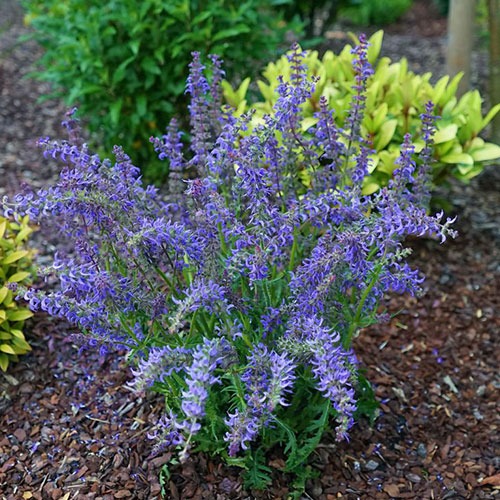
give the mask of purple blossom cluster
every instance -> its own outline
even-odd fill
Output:
[[[160,158],[170,161],[169,192],[160,194],[154,187],[141,185],[140,172],[120,148],[114,148],[115,162],[94,156],[78,137],[78,124],[72,111],[65,122],[71,141],[39,141],[45,157],[63,164],[58,184],[46,189],[20,194],[11,202],[3,200],[6,214],[27,214],[39,224],[53,224],[74,243],[72,255],[59,254],[46,274],[55,274],[60,284],[56,290],[19,290],[32,308],[65,318],[87,334],[91,345],[125,346],[136,360],[132,387],[137,391],[153,388],[165,394],[168,414],[158,424],[157,436],[168,447],[179,447],[183,460],[196,439],[210,441],[218,451],[224,443],[230,456],[246,452],[268,426],[274,427],[294,411],[293,394],[305,383],[312,384],[336,417],[336,437],[344,440],[353,424],[356,405],[357,363],[351,348],[352,340],[369,318],[377,317],[380,302],[387,292],[418,293],[422,278],[405,260],[410,251],[404,246],[406,236],[431,237],[443,241],[453,233],[450,220],[426,213],[429,198],[428,167],[431,160],[434,125],[431,102],[427,104],[423,120],[424,149],[417,155],[408,135],[402,145],[393,182],[375,194],[363,197],[361,185],[369,167],[369,145],[361,136],[366,84],[372,72],[366,56],[367,43],[363,36],[355,51],[353,101],[345,129],[339,129],[324,97],[320,99],[317,125],[308,131],[300,129],[300,109],[314,91],[314,81],[308,81],[300,48],[295,46],[290,55],[293,73],[290,84],[280,80],[277,103],[262,125],[249,128],[250,115],[238,117],[221,108],[220,82],[223,76],[220,60],[213,58],[213,81],[207,80],[199,53],[194,54],[186,91],[190,96],[191,142],[187,152],[174,120],[163,137],[151,140]],[[307,381],[297,375],[300,369],[311,379]]]
[[[245,387],[247,396],[244,409],[236,408],[234,412],[229,414],[225,422],[229,429],[224,438],[229,444],[228,452],[230,456],[236,455],[240,449],[246,450],[249,443],[255,440],[261,428],[273,422],[273,414],[278,406],[287,406],[285,395],[291,391],[295,378],[294,371],[296,367],[295,361],[284,352],[280,354],[274,351],[269,351],[265,345],[258,343],[250,354],[247,366],[241,377]]]

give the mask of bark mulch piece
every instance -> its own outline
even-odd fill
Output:
[[[380,401],[380,413],[373,426],[363,419],[352,429],[350,442],[338,444],[326,437],[310,461],[318,477],[308,482],[303,498],[319,500],[408,498],[413,499],[500,499],[500,461],[498,396],[499,378],[500,191],[498,170],[492,167],[468,187],[455,184],[447,195],[458,214],[459,238],[442,246],[432,241],[415,242],[412,262],[427,275],[422,298],[394,297],[389,300],[390,313],[400,313],[389,322],[363,331],[354,346]],[[169,467],[170,475],[158,475],[172,457],[167,453],[152,457],[153,442],[147,438],[162,411],[162,400],[154,395],[138,397],[126,389],[130,374],[120,352],[102,358],[92,350],[81,351],[70,339],[71,327],[40,314],[25,327],[33,351],[0,377],[0,499],[152,499],[162,497],[172,499],[285,499],[290,492],[291,477],[277,471],[267,492],[246,491],[238,471],[198,453],[187,464]],[[21,79],[37,56],[37,48],[29,44],[17,45],[16,36],[26,32],[17,1],[1,2],[0,33],[0,194],[15,192],[24,180],[39,186],[56,173],[30,145],[41,135],[54,135],[65,108],[59,103],[36,104],[36,98],[48,90],[39,83]],[[409,28],[388,29],[383,50],[390,54],[407,55],[411,66],[440,73],[441,69],[443,35],[438,23],[410,23],[415,10],[405,18]],[[282,460],[278,453],[270,458],[270,464],[279,468]],[[418,10],[431,3],[417,0]]]

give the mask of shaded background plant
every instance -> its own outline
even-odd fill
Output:
[[[260,62],[276,57],[290,42],[285,40],[289,33],[299,33],[300,23],[285,24],[273,8],[275,0],[140,0],[114,0],[107,2],[75,0],[23,0],[27,12],[26,20],[33,28],[32,38],[39,42],[45,50],[34,76],[51,84],[53,93],[44,97],[63,97],[69,105],[77,103],[92,134],[92,146],[108,151],[116,144],[123,145],[137,164],[147,165],[144,172],[149,179],[161,180],[165,173],[165,163],[159,163],[151,153],[148,140],[150,135],[162,133],[164,124],[175,114],[179,114],[182,121],[186,102],[183,96],[188,64],[193,50],[221,55],[231,61],[226,70],[230,79],[260,66]]]
[[[365,25],[370,24],[380,26],[394,22],[408,10],[412,4],[412,0],[387,0],[380,2],[369,0],[318,0],[314,1],[302,0],[292,0],[278,4],[278,9],[283,11],[286,20],[290,22],[299,19],[305,24],[307,40],[315,40],[318,35],[323,36],[339,18],[351,23]]]
[[[45,155],[66,164],[56,186],[16,197],[16,210],[42,222],[55,223],[73,242],[77,251],[71,259],[58,255],[51,270],[59,278],[60,288],[49,292],[22,291],[34,310],[41,309],[78,325],[92,348],[126,347],[135,363],[133,388],[139,392],[151,388],[165,395],[166,411],[157,428],[158,448],[175,448],[183,461],[193,448],[221,454],[229,463],[245,468],[248,485],[262,488],[270,478],[265,453],[280,444],[286,457],[286,469],[304,479],[304,465],[325,432],[332,430],[338,439],[345,439],[361,407],[357,401],[369,395],[350,344],[363,327],[384,318],[379,307],[386,291],[418,293],[423,278],[404,261],[411,251],[404,246],[405,237],[426,235],[444,241],[451,232],[449,220],[427,215],[427,181],[434,128],[431,102],[426,105],[422,118],[423,147],[417,160],[409,135],[405,135],[394,178],[381,192],[364,197],[360,188],[369,168],[369,145],[362,135],[361,122],[366,104],[366,81],[372,71],[367,59],[365,38],[361,39],[354,51],[354,97],[344,129],[337,127],[325,99],[321,99],[314,131],[307,134],[300,129],[300,106],[309,99],[317,82],[308,79],[298,45],[289,57],[293,70],[289,82],[281,81],[274,110],[248,135],[241,134],[252,117],[235,118],[229,111],[216,117],[218,96],[204,74],[199,54],[194,54],[187,86],[190,97],[191,144],[186,155],[174,121],[164,137],[152,140],[159,156],[170,159],[174,190],[185,171],[197,177],[187,182],[187,191],[163,203],[154,187],[141,185],[139,172],[121,148],[115,148],[115,161],[104,160],[76,142],[39,141]],[[214,81],[220,81],[221,70],[217,61],[212,69]],[[77,129],[71,114],[66,123],[72,137]],[[299,179],[299,171],[306,171],[311,181],[307,187]]]

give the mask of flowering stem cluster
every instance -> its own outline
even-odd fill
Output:
[[[71,258],[58,253],[50,270],[59,278],[60,287],[51,291],[25,290],[24,297],[34,310],[43,310],[72,322],[87,334],[88,344],[105,351],[109,346],[124,346],[135,361],[133,386],[138,392],[150,387],[166,395],[166,414],[158,424],[159,446],[177,447],[183,460],[193,445],[226,454],[227,459],[247,466],[257,450],[282,442],[294,460],[288,463],[290,470],[301,465],[312,448],[333,420],[337,439],[346,439],[355,418],[358,371],[351,343],[362,327],[380,319],[380,302],[387,292],[418,294],[422,277],[404,261],[410,251],[403,246],[407,236],[425,236],[444,240],[453,233],[449,220],[427,214],[428,184],[426,180],[434,122],[429,103],[424,120],[426,146],[418,159],[408,137],[403,144],[395,178],[387,188],[365,197],[360,189],[369,169],[370,145],[360,136],[366,83],[371,74],[364,37],[355,51],[356,84],[347,129],[339,129],[324,102],[320,102],[317,126],[305,131],[300,128],[299,111],[314,90],[315,81],[308,81],[298,47],[292,56],[294,76],[289,83],[280,82],[275,110],[255,130],[247,131],[248,115],[237,118],[220,108],[220,87],[207,81],[199,55],[195,53],[188,85],[192,130],[190,150],[185,151],[174,121],[163,138],[151,139],[160,158],[169,159],[174,177],[168,196],[162,198],[154,187],[142,185],[138,170],[119,147],[114,150],[116,161],[102,160],[78,142],[39,141],[45,156],[65,164],[56,186],[17,195],[13,204],[3,203],[7,213],[27,214],[38,223],[53,223],[75,243]],[[72,113],[65,122],[72,136],[78,130]],[[214,60],[214,74],[218,83],[221,76],[220,61]],[[301,183],[301,173],[306,173],[312,184]],[[175,191],[182,184],[185,192]]]

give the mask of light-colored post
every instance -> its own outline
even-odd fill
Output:
[[[447,66],[447,73],[452,76],[462,71],[464,75],[458,87],[458,95],[463,95],[470,87],[471,61],[471,57],[473,45],[473,38],[475,14],[475,0],[450,0],[448,19],[448,37],[447,56],[446,60]]]
[[[488,8],[489,40],[489,83],[490,103],[492,106],[500,102],[500,0],[488,0]],[[491,136],[492,141],[500,145],[500,113],[498,113],[492,121]]]

